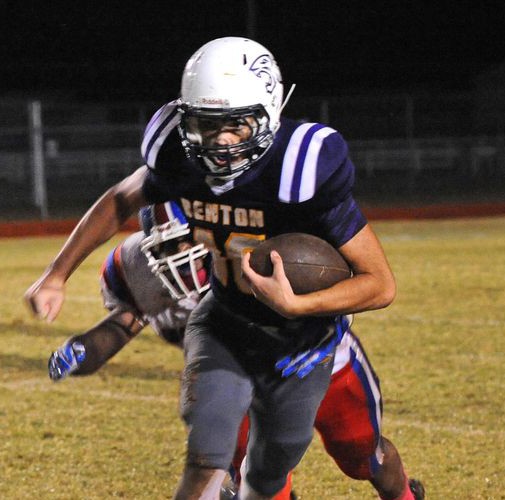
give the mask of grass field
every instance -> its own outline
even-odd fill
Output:
[[[424,481],[430,499],[505,499],[505,218],[375,223],[398,280],[398,298],[389,309],[361,314],[355,321],[356,328],[382,381],[385,408],[384,433],[393,440],[401,452],[408,471]],[[66,337],[95,323],[103,314],[98,287],[98,270],[103,258],[116,239],[89,258],[69,281],[67,301],[57,321],[52,326],[31,318],[22,302],[22,293],[40,273],[64,240],[59,237],[0,240],[0,432],[0,499],[102,499],[106,498],[149,499],[170,498],[184,461],[185,432],[178,415],[178,393],[182,356],[177,349],[166,346],[149,329],[134,341],[97,374],[87,378],[73,378],[54,385],[46,375],[46,358]],[[316,437],[294,476],[295,489],[303,500],[376,498],[369,484],[348,479],[333,466]]]

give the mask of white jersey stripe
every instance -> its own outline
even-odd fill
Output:
[[[365,374],[370,390],[375,402],[375,416],[378,428],[378,433],[381,434],[381,418],[382,420],[381,411],[381,404],[380,406],[381,395],[380,390],[377,384],[374,376],[366,358],[358,342],[355,339],[352,343],[351,348],[354,352],[356,357],[356,361],[360,364]]]
[[[143,157],[148,166],[154,167],[158,153],[166,138],[172,130],[176,127],[180,120],[180,115],[176,111],[176,102],[171,102],[162,107],[148,125],[142,142],[141,151]]]
[[[149,143],[161,124],[171,111],[170,103],[164,105],[159,109],[155,113],[145,128],[144,135],[141,147],[141,155],[145,158],[147,150]]]
[[[371,368],[363,351],[359,343],[349,329],[344,335],[336,350],[334,360],[332,371],[332,375],[341,370],[351,360],[351,350],[354,354],[355,358],[354,363],[359,364],[363,371],[368,385],[365,389],[370,391],[368,396],[372,396],[375,403],[374,411],[379,433],[381,432],[382,417],[381,414],[381,393]],[[379,464],[382,458],[378,456]]]
[[[316,189],[317,171],[317,167],[319,155],[324,139],[331,134],[336,132],[335,130],[329,127],[324,128],[319,130],[313,135],[307,152],[303,167],[302,178],[301,180],[299,197],[298,201],[303,202],[313,197]]]
[[[157,120],[160,115],[164,110],[166,108],[167,104],[165,104],[155,112],[155,113],[151,118],[146,127],[144,132],[144,136],[146,136],[157,121]]]
[[[293,133],[288,145],[284,156],[279,189],[278,196],[280,201],[291,203],[291,188],[293,181],[297,159],[298,157],[300,146],[304,137],[307,132],[315,123],[305,123],[298,127]]]
[[[316,190],[317,168],[319,153],[325,138],[336,131],[329,127],[323,127],[318,130],[310,137],[310,141],[304,158],[299,158],[301,152],[301,145],[307,134],[316,123],[306,123],[299,126],[294,132],[288,145],[284,156],[279,190],[278,196],[281,201],[288,202],[302,202],[312,198]],[[293,188],[296,174],[296,165],[299,160],[303,162],[302,174],[301,178],[300,187],[297,195],[291,192]]]
[[[336,349],[334,359],[332,371],[332,375],[339,371],[341,369],[349,362],[350,358],[350,348],[355,339],[353,337],[348,330],[344,334],[341,340]]]

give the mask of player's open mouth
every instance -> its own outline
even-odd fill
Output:
[[[221,155],[217,155],[213,157],[213,160],[216,165],[221,166],[226,166],[229,162],[229,155],[225,154]]]

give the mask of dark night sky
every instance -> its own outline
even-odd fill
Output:
[[[461,0],[431,2],[410,0],[384,2],[348,0],[256,0],[256,40],[268,47],[276,56],[287,83],[297,82],[297,95],[331,95],[375,89],[412,90],[427,88],[466,89],[479,73],[505,60],[505,1],[466,2]],[[222,36],[247,34],[247,0],[121,1],[0,1],[1,43],[0,95],[41,94],[57,90],[60,95],[81,99],[116,100],[167,100],[178,92],[181,71],[187,58],[205,41]]]

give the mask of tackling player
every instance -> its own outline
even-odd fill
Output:
[[[83,218],[46,272],[25,294],[34,311],[49,320],[56,318],[64,298],[64,283],[79,264],[92,250],[116,233],[126,218],[143,205],[175,199],[180,203],[196,238],[213,252],[212,289],[191,314],[185,334],[186,363],[183,382],[182,413],[189,427],[187,463],[175,499],[201,495],[213,497],[229,464],[237,431],[245,411],[250,408],[251,424],[247,464],[239,495],[242,500],[272,498],[282,487],[289,471],[297,464],[311,440],[313,423],[331,378],[332,362],[318,364],[302,381],[295,376],[282,379],[272,365],[284,355],[288,358],[305,349],[328,347],[329,360],[335,355],[331,347],[342,341],[341,315],[385,307],[395,298],[394,279],[380,244],[352,196],[354,169],[342,136],[330,127],[315,123],[301,123],[280,117],[283,104],[283,87],[279,69],[270,51],[251,40],[230,37],[211,41],[192,55],[184,71],[180,98],[163,106],[149,122],[141,148],[147,165],[106,192]],[[265,279],[249,269],[247,252],[266,238],[288,232],[307,232],[325,239],[336,246],[352,267],[354,276],[320,292],[295,296],[283,271],[281,257],[273,251],[274,275]],[[372,404],[366,416],[366,444],[361,443],[362,433],[355,436],[355,458],[349,463],[340,444],[328,450],[347,475],[370,480],[383,499],[409,500],[414,498],[396,448],[380,434],[380,394],[374,389],[373,378],[361,353],[351,356],[348,375],[341,380],[351,393],[366,380],[368,390],[359,394]],[[333,429],[346,425],[350,408],[343,408]],[[336,335],[323,346],[321,341],[336,327]]]
[[[100,284],[105,308],[110,311],[109,315],[85,333],[73,336],[51,354],[48,363],[49,377],[55,382],[69,376],[91,375],[99,369],[131,340],[139,334],[146,325],[150,324],[154,331],[167,342],[181,348],[187,318],[209,286],[208,279],[208,251],[201,245],[195,245],[191,237],[183,214],[175,203],[169,202],[144,208],[140,212],[140,222],[143,230],[129,236],[109,253],[102,266]],[[230,498],[240,480],[239,469],[246,451],[249,420],[245,419],[238,435],[236,451],[230,472],[235,483],[222,487],[221,498]],[[275,500],[288,500],[292,497],[290,476],[287,486],[275,496]],[[303,371],[311,370],[306,363]],[[297,369],[292,363],[291,368],[294,373]],[[317,363],[314,356],[311,363]]]
[[[202,245],[195,245],[184,217],[176,203],[167,203],[143,208],[140,213],[140,220],[143,230],[133,234],[111,251],[102,265],[100,282],[104,305],[110,312],[108,316],[84,334],[71,337],[50,357],[48,366],[51,379],[58,380],[68,375],[87,375],[95,372],[131,340],[148,324],[166,341],[181,347],[184,329],[190,312],[194,309],[202,294],[209,289],[208,252]]]

